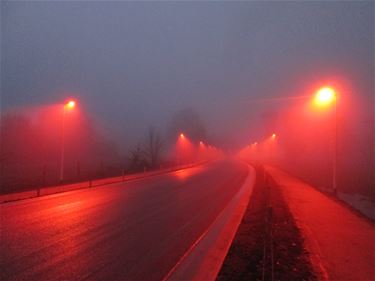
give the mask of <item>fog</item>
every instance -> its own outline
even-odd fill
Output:
[[[278,138],[278,146],[272,157],[262,155],[262,160],[277,165],[319,185],[329,186],[329,178],[332,111],[319,112],[309,107],[309,99],[296,99],[287,97],[312,96],[321,85],[333,85],[339,94],[338,141],[340,184],[346,192],[372,193],[374,186],[374,3],[370,2],[213,2],[149,2],[19,1],[1,1],[1,72],[2,156],[7,141],[21,154],[21,147],[38,148],[27,158],[38,159],[38,169],[48,162],[48,167],[59,164],[59,108],[70,96],[77,100],[77,109],[67,130],[67,169],[75,170],[79,161],[82,169],[90,165],[100,167],[102,162],[112,163],[114,174],[134,159],[137,148],[144,147],[152,127],[163,142],[163,157],[167,159],[181,131],[196,145],[201,141],[234,154],[254,141],[261,142],[276,131]],[[21,122],[25,128],[34,126],[30,138],[16,132],[5,141],[5,117],[25,118],[6,122]]]

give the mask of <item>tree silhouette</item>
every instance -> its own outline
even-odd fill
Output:
[[[160,161],[161,151],[163,147],[163,142],[161,137],[159,133],[154,127],[150,127],[148,133],[148,138],[145,145],[145,155],[151,168],[155,168],[159,163]]]

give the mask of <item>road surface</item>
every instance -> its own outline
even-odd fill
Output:
[[[241,186],[248,172],[247,166],[231,160],[225,160],[176,172],[129,182],[120,183],[89,189],[70,192],[10,203],[1,204],[1,258],[0,263],[2,280],[161,280],[195,241],[209,226],[238,190]]]

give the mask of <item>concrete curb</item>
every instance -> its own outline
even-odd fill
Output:
[[[219,272],[237,231],[249,202],[255,181],[255,172],[253,168],[249,166],[249,173],[241,188],[208,228],[185,253],[176,264],[163,279],[163,281],[170,280],[215,280]]]

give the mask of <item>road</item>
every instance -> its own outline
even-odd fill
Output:
[[[105,186],[20,201],[1,205],[1,258],[0,263],[2,280],[161,280],[196,240],[209,226],[238,190],[246,177],[248,170],[246,166],[233,160],[221,160],[213,163],[175,172],[128,182],[118,183]]]

